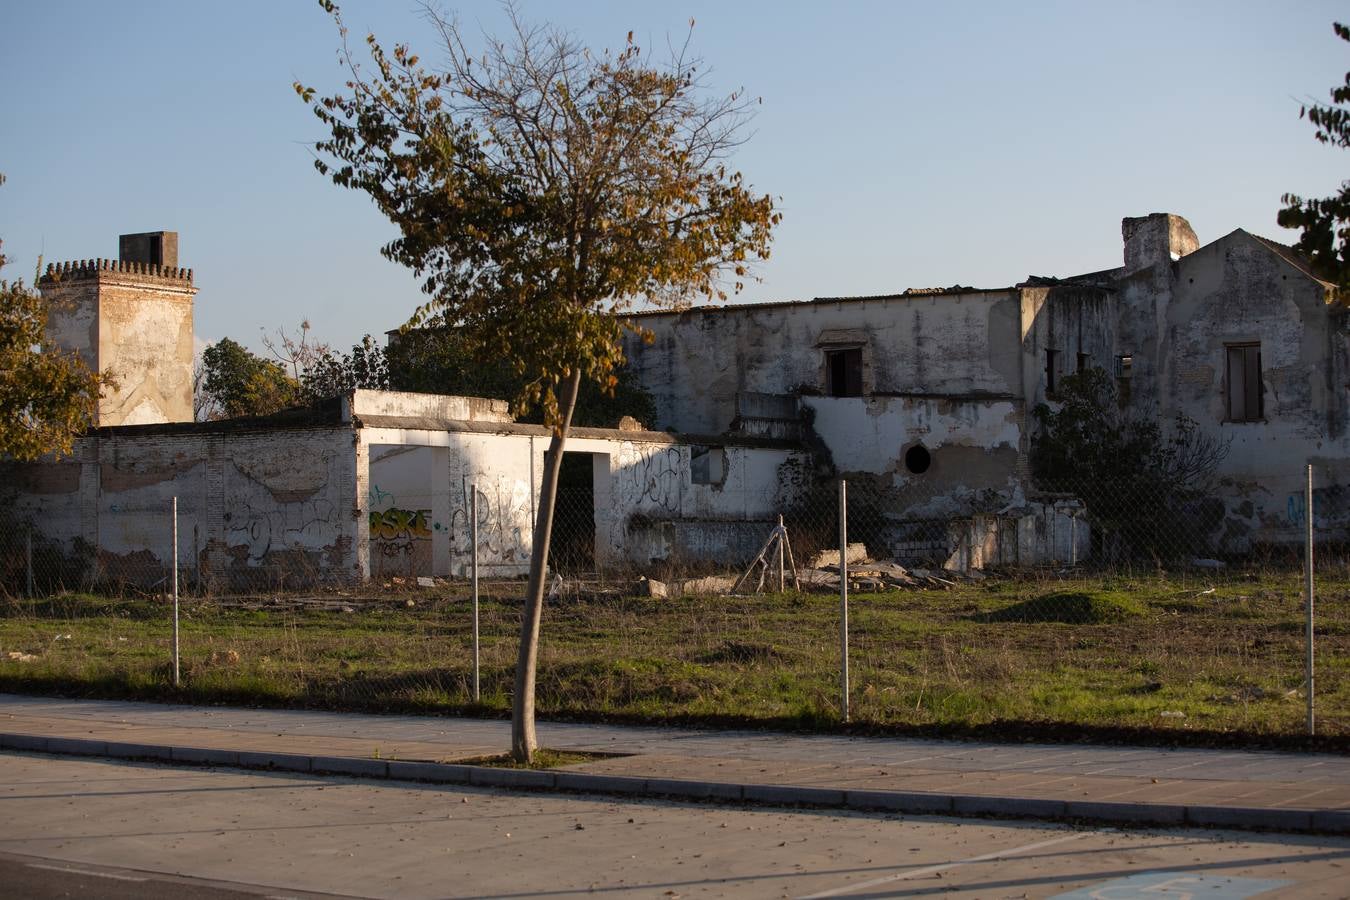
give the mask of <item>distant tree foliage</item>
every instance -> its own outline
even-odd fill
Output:
[[[1193,420],[1180,414],[1167,430],[1154,419],[1122,412],[1113,380],[1101,369],[1095,367],[1064,378],[1057,391],[1055,405],[1038,404],[1034,410],[1037,427],[1030,451],[1035,484],[1043,490],[1072,494],[1085,502],[1089,518],[1101,533],[1113,535],[1118,544],[1112,552],[1130,552],[1164,556],[1187,549],[1177,542],[1176,523],[1188,505],[1205,497],[1229,445],[1204,434]]]
[[[337,353],[329,350],[317,357],[300,375],[301,393],[304,401],[311,404],[358,389],[391,389],[389,370],[386,353],[369,335],[365,335],[359,344],[354,345],[350,353]],[[391,388],[399,390],[411,390],[408,388]]]
[[[73,451],[74,440],[93,423],[102,389],[113,386],[112,376],[91,371],[78,354],[54,346],[46,335],[48,304],[39,294],[26,286],[22,280],[11,282],[0,278],[0,455],[27,461],[49,454],[68,455]],[[0,269],[7,263],[0,252]]]
[[[201,388],[210,398],[215,418],[269,415],[296,404],[300,401],[300,385],[278,363],[258,356],[230,338],[225,338],[203,350]]]
[[[1299,229],[1303,232],[1295,246],[1310,259],[1313,269],[1319,276],[1344,288],[1350,288],[1350,180],[1342,182],[1339,192],[1329,197],[1318,199],[1305,199],[1291,193],[1283,195],[1282,200],[1286,205],[1278,214],[1277,221],[1282,227]],[[1315,137],[1319,142],[1344,149],[1350,148],[1350,72],[1346,72],[1343,82],[1330,90],[1331,104],[1304,105],[1300,111],[1300,118],[1306,117],[1315,129]],[[1350,42],[1350,28],[1340,23],[1333,23],[1335,34],[1344,41]]]
[[[523,395],[525,379],[504,362],[484,364],[476,360],[470,343],[452,329],[444,328],[412,329],[396,337],[385,352],[389,388],[393,390],[476,396],[513,401]],[[626,365],[615,370],[615,381],[609,391],[588,380],[580,386],[571,422],[577,426],[613,428],[625,414],[651,429],[655,421],[655,400]],[[518,421],[539,424],[546,422],[544,409],[537,403],[518,410]],[[356,361],[355,357],[343,357],[349,366]]]

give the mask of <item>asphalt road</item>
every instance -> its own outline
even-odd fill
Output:
[[[0,895],[25,897],[163,897],[300,896],[553,898],[593,894],[663,898],[706,896],[783,897],[879,897],[900,896],[1126,898],[1350,897],[1350,839],[1187,830],[1114,830],[1002,822],[655,803],[580,796],[520,793],[9,754],[0,756]]]

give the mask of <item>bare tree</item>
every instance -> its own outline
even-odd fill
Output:
[[[327,360],[332,359],[334,354],[330,345],[319,341],[311,335],[311,325],[307,318],[300,322],[297,334],[290,334],[278,327],[275,337],[263,330],[261,339],[264,346],[297,384],[302,383],[306,375]]]
[[[215,420],[223,417],[224,413],[216,396],[206,388],[208,373],[204,360],[200,355],[196,355],[193,360],[192,377],[193,405],[193,420],[198,422]]]

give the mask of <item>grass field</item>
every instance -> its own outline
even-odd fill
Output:
[[[1096,737],[1193,743],[1304,743],[1304,612],[1298,575],[1201,575],[1065,580],[991,579],[950,589],[853,595],[851,605],[852,726],[861,730],[978,735],[1011,739]],[[470,603],[442,592],[323,599],[347,604],[347,610],[306,608],[284,597],[255,602],[184,600],[181,632],[183,685],[170,684],[168,604],[160,598],[129,600],[72,595],[33,601],[0,601],[0,690],[223,703],[434,712],[506,713],[519,620],[518,585],[497,585],[481,604],[482,701],[472,703]],[[839,728],[839,600],[824,594],[646,599],[600,594],[555,602],[546,608],[538,687],[539,713],[555,717],[800,728]],[[1317,666],[1320,746],[1350,749],[1350,577],[1319,579]]]

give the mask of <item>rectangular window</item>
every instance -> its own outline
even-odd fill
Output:
[[[1251,422],[1260,421],[1264,419],[1260,343],[1226,345],[1226,366],[1227,420],[1233,422]]]
[[[1091,366],[1090,356],[1086,353],[1078,352],[1076,362],[1076,373],[1081,374],[1087,371]]]
[[[825,356],[827,380],[826,391],[828,395],[838,397],[862,397],[862,348],[849,348],[825,351]]]
[[[1131,398],[1132,376],[1132,355],[1118,355],[1115,360],[1115,374],[1118,404],[1122,409],[1129,404]]]
[[[1051,396],[1055,393],[1056,387],[1056,363],[1057,351],[1052,349],[1045,351],[1046,355],[1045,374],[1045,391],[1047,396]]]
[[[725,477],[725,448],[691,445],[691,484],[721,484]]]

